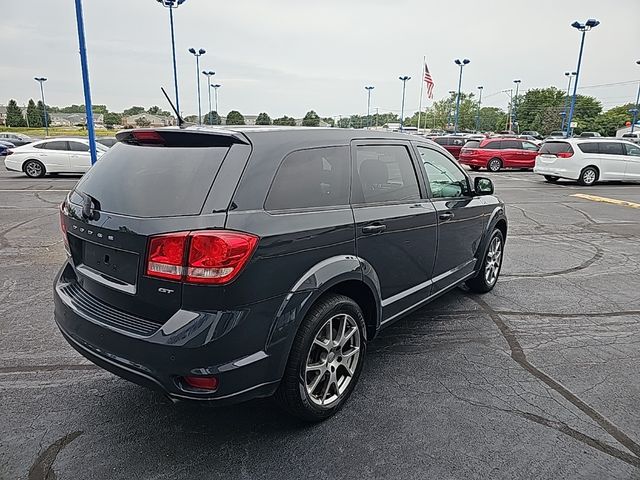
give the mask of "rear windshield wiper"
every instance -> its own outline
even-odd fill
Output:
[[[100,202],[94,197],[86,193],[77,191],[76,192],[82,199],[82,217],[88,220],[93,220],[97,219],[96,210],[100,211]]]

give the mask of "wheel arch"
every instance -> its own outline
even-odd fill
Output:
[[[483,234],[482,239],[477,248],[476,253],[477,260],[476,262],[475,269],[477,270],[482,263],[483,258],[483,254],[486,248],[491,235],[495,229],[499,229],[503,236],[504,243],[506,243],[508,228],[508,222],[505,211],[504,205],[497,205],[494,209],[490,216]]]

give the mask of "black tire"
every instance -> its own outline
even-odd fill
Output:
[[[594,167],[587,167],[582,170],[578,179],[578,183],[583,186],[591,186],[595,184],[598,180],[599,176],[598,170]]]
[[[488,161],[487,166],[487,170],[491,172],[497,172],[501,170],[503,165],[502,160],[496,157],[493,158]]]
[[[478,166],[470,166],[470,169],[473,171],[479,171],[480,169],[480,167]]]
[[[560,177],[557,177],[549,175],[544,175],[545,180],[550,183],[554,183],[558,182],[559,178]]]
[[[39,161],[34,159],[29,159],[23,166],[23,170],[26,175],[31,178],[39,178],[44,177],[46,173],[46,169],[44,165]]]
[[[335,414],[344,404],[349,397],[358,381],[364,362],[366,350],[366,325],[361,309],[352,299],[342,295],[328,294],[317,302],[306,315],[295,337],[284,374],[275,396],[276,401],[286,411],[292,415],[309,422],[317,422],[325,420]],[[308,392],[306,367],[308,358],[312,353],[312,348],[318,349],[314,341],[328,321],[340,314],[346,314],[355,321],[358,330],[352,336],[359,335],[359,353],[351,379],[342,393],[336,395],[336,399],[327,405],[320,405],[313,400]],[[319,375],[328,380],[327,375],[333,375],[328,371]],[[328,364],[330,352],[324,360]],[[322,389],[323,380],[318,386]]]
[[[486,293],[492,290],[497,282],[501,270],[502,262],[504,255],[504,237],[502,233],[499,229],[495,229],[486,245],[482,260],[481,266],[476,275],[472,278],[466,281],[466,285],[472,292],[479,293]],[[487,275],[488,262],[491,261],[490,256],[490,250],[493,244],[494,239],[498,239],[500,247],[500,254],[496,271],[495,272],[495,277],[492,281],[488,280]]]

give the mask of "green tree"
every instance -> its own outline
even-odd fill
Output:
[[[45,113],[44,108],[44,106],[41,100],[38,100],[36,108],[41,119],[41,125],[44,126],[45,114],[46,113],[46,117],[47,125],[45,126],[50,126],[51,122],[49,114],[50,112],[50,108],[51,107],[47,106],[47,110]]]
[[[221,125],[221,119],[216,111],[212,111],[204,114],[202,120],[203,124],[210,125]],[[211,114],[211,117],[209,117],[209,114]],[[197,116],[196,119],[197,121]]]
[[[15,100],[11,99],[8,103],[6,111],[6,125],[13,127],[26,127],[26,122],[21,109]]]
[[[194,124],[198,122],[198,119],[197,115],[190,115],[183,118],[186,123],[190,123]]]
[[[331,117],[324,117],[323,116],[322,121],[326,123],[331,127],[334,127],[335,125],[335,120]]]
[[[483,132],[492,132],[499,131],[504,129],[507,121],[507,113],[501,109],[496,107],[482,107],[480,110],[480,121],[479,130]]]
[[[43,127],[43,120],[41,115],[38,111],[35,103],[33,99],[30,99],[28,103],[27,108],[26,117],[28,125],[32,128],[37,127]]]
[[[272,121],[268,114],[264,112],[263,112],[258,115],[258,116],[255,123],[257,125],[271,125]]]
[[[170,112],[163,110],[158,106],[151,106],[146,112],[153,115],[162,116],[171,116]]]
[[[152,124],[151,123],[146,117],[142,116],[138,118],[135,121],[136,126],[141,127],[148,127]]]
[[[124,110],[123,115],[126,116],[139,115],[137,114],[145,113],[145,111],[144,107],[138,106],[133,106],[129,108]]]
[[[351,118],[349,117],[340,117],[337,123],[338,127],[341,128],[350,128],[351,126]]]
[[[119,114],[112,112],[107,112],[104,116],[104,123],[107,128],[112,127],[115,125],[121,125],[122,123],[122,116]]]
[[[72,105],[60,108],[60,113],[85,113],[85,106],[83,105],[78,105],[74,104]]]
[[[435,102],[431,108],[435,117],[436,125],[437,128],[453,128],[455,123],[456,101],[457,93],[452,93],[449,97]],[[458,120],[458,131],[475,130],[475,117],[477,110],[477,103],[474,99],[474,94],[461,92]]]
[[[244,117],[239,111],[233,110],[227,114],[226,121],[226,125],[245,125],[245,121]]]
[[[605,136],[615,136],[617,130],[625,126],[626,122],[632,122],[632,114],[628,111],[632,108],[635,108],[635,104],[629,103],[627,104],[612,108],[605,112],[598,115],[594,118],[583,122],[579,120],[576,130],[583,131],[596,131]]]
[[[273,121],[273,125],[286,126],[296,126],[296,122],[295,118],[284,115],[283,117],[277,118]]]
[[[307,112],[304,117],[302,121],[302,125],[305,126],[318,127],[320,123],[320,118],[316,112],[312,110],[308,112]]]

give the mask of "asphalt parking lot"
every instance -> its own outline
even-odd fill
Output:
[[[492,293],[479,297],[457,289],[387,329],[372,343],[358,388],[340,414],[322,424],[309,426],[291,420],[265,399],[227,408],[208,408],[190,404],[172,405],[160,395],[120,379],[89,364],[65,343],[52,318],[52,281],[65,256],[59,231],[57,206],[78,177],[31,179],[0,168],[0,479],[158,479],[162,478],[281,479],[316,478],[338,479],[393,478],[640,478],[640,210],[631,204],[609,203],[572,196],[584,194],[640,204],[640,185],[610,184],[586,188],[571,183],[547,184],[531,172],[492,173],[498,195],[507,202],[510,227],[501,279]]]

